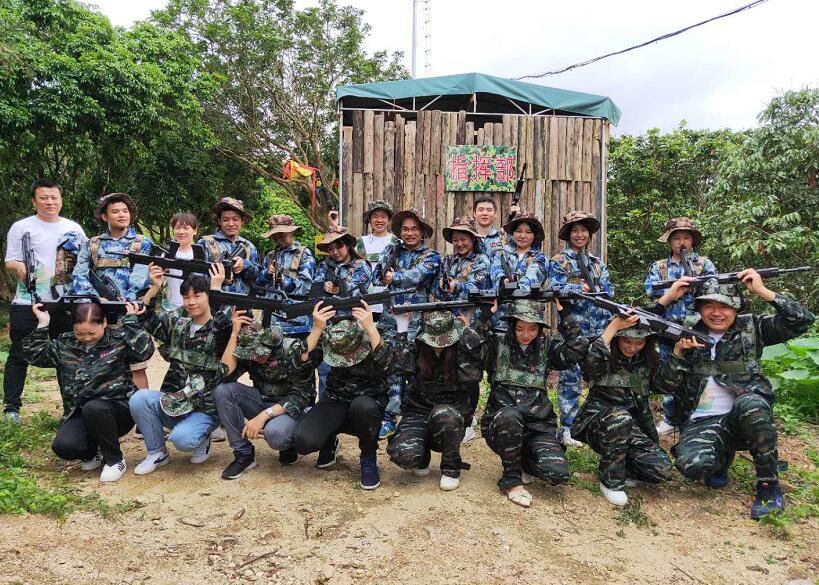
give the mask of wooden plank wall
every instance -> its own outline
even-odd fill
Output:
[[[352,111],[352,125],[342,128],[343,154],[343,199],[342,220],[356,236],[364,230],[361,218],[368,201],[383,197],[397,209],[416,207],[436,229],[430,245],[445,253],[450,251],[440,232],[456,217],[471,217],[474,198],[482,193],[444,191],[445,155],[447,145],[466,144],[515,146],[518,150],[518,172],[527,163],[526,179],[521,201],[522,209],[535,214],[542,222],[546,231],[548,252],[553,253],[562,247],[557,235],[562,217],[571,209],[585,209],[600,218],[601,161],[607,166],[609,123],[605,120],[579,117],[503,116],[501,122],[483,124],[476,128],[465,112],[419,111],[415,120],[398,114],[364,111]],[[511,205],[512,193],[494,193],[494,198],[498,206],[499,223],[504,223]],[[594,237],[592,249],[599,256],[606,240],[602,233]]]

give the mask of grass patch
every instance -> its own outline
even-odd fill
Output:
[[[642,499],[639,495],[633,495],[629,497],[628,502],[622,509],[618,511],[615,517],[615,521],[622,525],[626,525],[632,523],[641,528],[647,528],[656,526],[656,523],[641,509]]]
[[[571,472],[575,472],[591,474],[596,474],[599,462],[599,455],[590,449],[586,448],[579,449],[575,448],[566,449],[566,458],[569,464],[569,468]]]

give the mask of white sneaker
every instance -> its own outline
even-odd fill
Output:
[[[571,432],[569,428],[564,427],[561,432],[561,442],[567,447],[581,448],[585,446],[585,444],[572,438],[571,436]]]
[[[168,451],[160,451],[153,454],[149,454],[142,462],[135,467],[134,473],[138,475],[146,475],[155,471],[156,469],[169,463],[170,457]]]
[[[84,471],[90,471],[94,470],[98,468],[102,465],[103,460],[101,455],[98,451],[93,458],[89,460],[82,460],[80,464],[80,469]]]
[[[443,475],[442,474],[440,482],[440,489],[444,491],[452,491],[458,488],[460,483],[460,479]]]
[[[211,435],[207,435],[209,436],[199,444],[193,451],[190,460],[191,463],[196,464],[201,464],[208,460],[210,456],[211,446]]]
[[[226,434],[223,428],[219,425],[211,434],[211,440],[214,442],[222,442],[226,441]]]
[[[125,473],[127,468],[126,461],[123,459],[113,465],[105,465],[100,476],[100,482],[114,482],[119,480]]]
[[[676,432],[677,428],[669,423],[664,419],[656,426],[656,430],[659,436],[666,436]]]
[[[627,478],[625,482],[626,487],[637,487],[641,485],[641,481],[636,479],[631,478]]]
[[[430,473],[430,467],[428,466],[424,468],[420,468],[412,469],[412,472],[415,476],[420,477],[425,477],[429,475]]]
[[[612,490],[600,483],[599,486],[600,490],[608,501],[612,504],[616,506],[625,506],[628,501],[625,491],[619,490]]]
[[[477,438],[477,434],[474,426],[470,426],[472,425],[466,427],[464,436],[462,440],[462,444],[467,443]]]
[[[532,484],[534,477],[524,471],[522,471],[521,476],[521,480],[523,484],[524,485],[528,485]]]

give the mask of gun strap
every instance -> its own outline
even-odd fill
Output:
[[[657,262],[658,271],[661,281],[668,280],[669,278],[669,266],[668,259],[664,258]],[[696,277],[700,276],[704,267],[704,261],[702,256],[698,256],[696,260],[692,260],[692,264],[694,268],[694,273]]]
[[[130,263],[127,254],[119,258],[100,258],[99,253],[101,242],[101,236],[95,236],[90,239],[90,255],[93,268],[112,268],[129,267]],[[130,243],[128,249],[130,253],[140,253],[144,236],[138,233]]]

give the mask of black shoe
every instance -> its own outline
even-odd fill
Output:
[[[279,461],[282,466],[287,466],[295,464],[298,460],[300,456],[293,447],[289,449],[279,451]]]
[[[340,446],[340,442],[336,436],[333,436],[325,442],[324,446],[320,450],[316,465],[320,469],[328,468],[334,465],[337,460],[337,454]]]
[[[223,470],[221,477],[226,480],[231,480],[239,478],[245,471],[252,469],[257,465],[255,458],[255,449],[248,455],[239,455],[235,457],[234,461]]]

